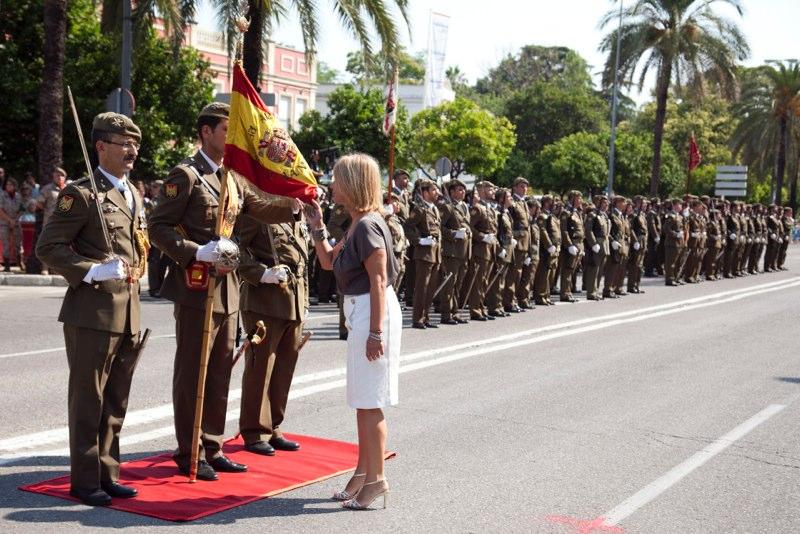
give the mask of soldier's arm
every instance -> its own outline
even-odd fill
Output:
[[[547,226],[547,216],[540,214],[537,218],[537,224],[540,229],[540,249],[546,250],[553,245]]]
[[[174,167],[165,181],[160,194],[159,200],[148,218],[149,237],[153,244],[182,267],[187,267],[194,259],[199,245],[185,237],[176,229],[181,223],[190,199],[192,190],[196,179],[180,167]]]
[[[441,232],[442,240],[448,242],[455,242],[454,233],[457,229],[450,228],[451,223],[454,219],[453,209],[448,205],[444,205],[440,207],[441,219]],[[456,225],[457,221],[455,221]]]
[[[253,285],[258,285],[264,272],[267,268],[256,256],[251,245],[258,234],[261,224],[247,215],[239,219],[234,232],[238,240],[240,251],[240,261],[238,269],[240,274],[244,280]]]
[[[560,217],[561,222],[560,227],[562,246],[564,249],[568,248],[574,244],[569,233],[569,221],[570,215],[567,211],[563,211]]]
[[[292,223],[300,220],[300,212],[294,213],[295,199],[274,195],[267,195],[263,193],[256,192],[251,184],[246,180],[237,178],[241,187],[243,198],[243,212],[247,215],[263,223]]]
[[[43,229],[37,243],[36,253],[38,257],[54,270],[63,276],[72,287],[79,286],[93,264],[99,263],[75,252],[72,244],[84,228],[91,218],[91,206],[86,196],[76,186],[66,186],[58,196],[57,206],[47,224]],[[98,226],[97,231],[103,232]],[[98,251],[98,256],[104,251]]]
[[[421,236],[420,231],[420,226],[424,219],[424,215],[420,209],[412,209],[404,226],[406,236],[412,244],[417,244],[420,238],[426,236]]]

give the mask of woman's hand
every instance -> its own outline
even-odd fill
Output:
[[[374,361],[380,358],[384,353],[383,342],[372,338],[368,338],[366,344],[366,356],[369,361]]]
[[[312,199],[310,204],[304,204],[304,213],[309,226],[313,229],[321,229],[324,225],[322,217],[322,210],[317,201]]]

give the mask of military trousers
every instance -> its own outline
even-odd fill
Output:
[[[634,292],[639,290],[642,276],[642,270],[644,262],[645,250],[642,248],[635,250],[631,248],[627,264],[627,276],[628,274],[627,289],[630,292]]]
[[[557,266],[558,256],[554,254],[552,255],[544,253],[542,254],[535,273],[534,280],[534,299],[537,304],[541,304],[550,301],[552,278]]]
[[[239,424],[239,430],[246,444],[253,444],[260,441],[268,442],[272,437],[282,437],[280,428],[284,418],[290,389],[298,357],[298,347],[302,334],[303,322],[276,318],[253,312],[242,312],[242,322],[246,332],[252,331],[259,319],[264,322],[266,329],[266,337],[259,345],[251,345],[251,349],[243,356],[244,366]]]
[[[504,276],[504,282],[502,304],[504,308],[511,308],[518,306],[523,302],[519,300],[518,294],[518,290],[521,284],[526,255],[523,251],[514,249],[512,262],[508,267]]]
[[[489,280],[489,274],[492,263],[487,259],[481,258],[472,258],[470,262],[467,278],[468,281],[472,281],[472,286],[468,290],[469,294],[464,297],[468,299],[468,303],[471,316],[484,316],[484,301]]]
[[[173,457],[179,466],[188,466],[191,456],[191,443],[194,424],[198,377],[199,373],[204,324],[204,310],[175,304],[175,310],[177,347],[175,356],[173,376],[173,405],[175,430],[178,448]],[[220,454],[224,435],[232,362],[236,331],[236,314],[212,313],[211,345],[205,385],[200,440],[200,459],[212,459]]]
[[[574,256],[570,254],[567,249],[562,249],[561,254],[560,288],[560,300],[569,300],[572,296],[571,292],[573,283],[573,277],[581,261],[581,251],[579,250],[577,255]]]
[[[489,278],[489,283],[486,294],[486,306],[489,311],[497,313],[502,312],[503,305],[502,301],[505,279],[505,275],[513,266],[513,262],[507,262],[495,261],[491,270]]]
[[[617,293],[621,291],[621,287],[624,281],[625,275],[625,270],[627,259],[627,254],[613,253],[606,259],[604,274],[604,280],[603,295],[606,296],[612,293]]]
[[[461,290],[468,271],[468,258],[445,257],[443,261],[443,276],[452,275],[449,281],[444,286],[441,291],[440,307],[442,320],[451,319],[458,316],[460,305],[462,299]]]
[[[538,255],[530,257],[532,258],[526,266],[524,263],[526,257],[522,256],[523,266],[519,283],[516,289],[516,298],[519,306],[530,306],[530,296],[533,280],[539,261]]]
[[[777,267],[777,259],[779,254],[780,248],[780,244],[771,238],[768,238],[768,243],[766,249],[764,261],[764,270],[775,270]]]
[[[785,263],[789,245],[789,241],[788,241],[785,236],[783,241],[780,245],[778,250],[776,262],[776,268],[783,268]]]
[[[77,327],[65,324],[63,328],[69,369],[68,394],[68,407],[71,484],[73,488],[90,489],[99,488],[101,483],[116,482],[119,478],[120,453],[119,448],[119,436],[126,413],[132,377],[138,360],[136,349],[139,335],[121,334]]]
[[[677,280],[679,273],[677,272],[680,267],[679,263],[682,251],[682,247],[666,246],[665,251],[664,269],[665,273],[665,284],[671,284]]]
[[[606,256],[589,250],[587,256],[586,269],[584,273],[584,286],[587,293],[587,297],[595,298],[599,297],[600,281],[605,266]]]
[[[425,323],[429,322],[429,310],[433,294],[437,286],[439,277],[439,264],[418,259],[414,261],[415,271],[414,291],[412,321],[415,323]]]
[[[644,263],[644,271],[646,276],[655,276],[659,266],[658,263],[658,246],[653,239],[648,239],[647,249],[645,254]]]

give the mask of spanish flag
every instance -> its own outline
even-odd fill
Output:
[[[281,127],[276,117],[270,113],[244,73],[240,62],[235,62],[233,69],[233,83],[224,158],[226,168],[243,176],[261,190],[271,194],[297,198],[307,202],[316,197],[317,184],[314,174],[285,129]]]

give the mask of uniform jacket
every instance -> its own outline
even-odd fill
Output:
[[[453,202],[448,202],[440,206],[442,234],[442,256],[447,257],[468,260],[471,254],[472,244],[472,232],[470,226],[470,212],[469,207],[463,201],[457,204]],[[458,229],[466,229],[466,237],[463,239],[455,239],[454,234]]]
[[[661,237],[662,231],[662,224],[661,219],[656,211],[651,210],[646,214],[647,224],[647,230],[648,240],[654,244],[656,236]]]
[[[665,247],[682,248],[685,246],[685,235],[683,238],[679,238],[677,234],[681,231],[684,231],[684,225],[683,216],[670,210],[665,216],[663,227],[663,230],[665,238]]]
[[[178,304],[198,309],[205,309],[206,290],[187,289],[185,282],[185,269],[195,261],[196,252],[199,247],[217,238],[215,231],[218,202],[189,167],[193,167],[218,193],[220,185],[217,175],[213,173],[204,157],[199,152],[194,156],[184,160],[171,171],[162,188],[161,195],[148,221],[152,240],[156,247],[169,256],[177,265],[171,267],[161,287],[160,295]],[[235,191],[229,193],[238,195],[240,199],[238,212],[232,216],[237,218],[243,213],[254,217],[265,223],[295,222],[291,199],[283,197],[265,197],[255,192],[250,185],[237,178]],[[234,314],[239,308],[239,276],[237,270],[226,275],[217,277],[214,299],[214,313]]]
[[[639,212],[634,211],[629,218],[629,222],[631,233],[631,243],[638,242],[640,246],[640,252],[644,251],[647,245],[648,237],[649,236],[647,215],[643,212],[639,211]]]
[[[527,254],[530,244],[530,228],[531,224],[527,204],[525,198],[519,198],[514,194],[513,202],[508,211],[512,222],[513,237],[517,239],[516,250],[518,254]]]
[[[495,261],[498,263],[511,263],[516,247],[512,246],[513,232],[513,222],[508,210],[501,210],[497,212],[497,217],[498,233],[497,231],[498,244]],[[506,251],[504,255],[502,251]]]
[[[570,246],[574,245],[579,249],[579,253],[583,253],[583,247],[585,235],[585,231],[583,219],[580,211],[571,207],[565,208],[560,217],[560,221],[562,244],[562,248],[566,249]]]
[[[487,260],[493,260],[495,253],[496,243],[487,243],[483,241],[484,237],[488,234],[494,234],[496,238],[498,230],[496,214],[491,206],[482,201],[474,204],[470,210],[470,221],[472,232],[472,257]]]
[[[537,224],[540,230],[540,253],[542,257],[549,257],[550,255],[547,251],[550,246],[555,246],[557,250],[553,252],[553,256],[557,257],[561,243],[561,233],[560,224],[558,218],[548,212],[541,212],[537,218]]]
[[[440,263],[442,255],[441,222],[439,210],[434,204],[430,206],[424,202],[420,202],[412,207],[408,218],[404,226],[406,236],[414,246],[413,259],[434,263]],[[424,237],[431,237],[435,238],[433,245],[419,245],[419,240]]]
[[[236,235],[239,241],[241,256],[239,271],[246,283],[242,284],[241,297],[241,310],[290,321],[303,321],[308,304],[307,284],[308,246],[307,238],[300,222],[267,225],[248,217],[242,217],[237,226]],[[291,272],[288,284],[263,284],[259,282],[266,269],[278,265],[286,265]],[[272,244],[277,251],[277,255],[273,252]],[[270,241],[269,231],[273,235]]]
[[[611,246],[611,253],[616,258],[620,258],[628,255],[630,244],[630,226],[626,217],[616,209],[612,209],[610,213],[610,231],[609,235],[610,243],[614,241],[619,243],[619,247],[616,251]]]
[[[139,280],[111,280],[89,284],[82,281],[93,264],[105,261],[107,254],[104,236],[88,178],[83,178],[66,186],[59,194],[56,208],[38,240],[36,253],[51,269],[63,276],[69,284],[58,320],[73,326],[117,333],[137,334],[140,330]],[[142,212],[142,200],[134,187],[129,187],[134,199],[134,210],[130,210],[124,197],[99,170],[95,170],[94,177],[101,200],[100,205],[109,233],[113,253],[130,265],[139,265],[143,257],[137,248],[134,236],[136,231],[145,232],[146,225]]]
[[[348,211],[340,204],[333,204],[329,206],[329,216],[327,224],[327,230],[331,238],[335,239],[337,242],[343,239],[349,227],[351,221]]]
[[[587,251],[592,249],[595,244],[599,244],[600,248],[597,254],[603,256],[607,256],[610,252],[609,240],[610,222],[604,212],[592,211],[587,214],[585,228]]]
[[[399,218],[396,214],[384,218],[392,236],[393,248],[393,252],[401,267],[403,266],[406,259],[407,240],[403,226]]]

